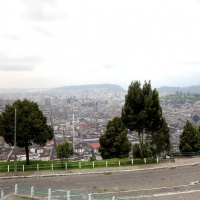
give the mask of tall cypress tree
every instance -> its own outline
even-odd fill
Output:
[[[200,128],[196,128],[192,123],[193,122],[187,121],[184,127],[182,134],[180,135],[180,139],[179,148],[181,152],[196,152],[200,151]]]
[[[153,91],[151,88],[151,82],[146,82],[145,80],[143,87],[141,87],[141,83],[138,81],[132,81],[128,89],[128,92],[125,98],[125,103],[122,109],[122,120],[128,129],[137,131],[138,133],[138,137],[140,146],[140,150],[141,158],[143,158],[143,153],[144,133],[146,133],[150,134],[157,131],[161,128],[163,122],[162,117],[162,109],[160,105],[158,93],[155,88]]]
[[[113,120],[110,120],[107,125],[105,134],[102,135],[99,139],[100,146],[99,151],[100,152],[103,159],[118,158],[124,158],[128,157],[129,153],[131,149],[131,144],[128,140],[127,135],[127,130],[123,123],[121,119],[121,117],[114,117]]]

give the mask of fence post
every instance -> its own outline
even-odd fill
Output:
[[[144,162],[146,165],[146,158],[144,158]]]
[[[3,199],[4,195],[4,190],[2,190],[1,193],[1,199]]]
[[[32,186],[31,189],[31,198],[34,197],[34,186]]]
[[[119,167],[120,165],[120,160],[119,162]]]
[[[53,169],[53,162],[51,165],[52,171]]]
[[[15,184],[15,194],[18,194],[18,184]]]
[[[114,197],[113,195],[112,200],[115,200],[115,196]]]
[[[39,164],[37,164],[37,170],[39,170]]]
[[[24,164],[23,166],[23,173],[24,171]]]
[[[8,166],[8,173],[9,171],[9,164]]]
[[[67,163],[65,163],[65,167],[67,170]]]
[[[91,200],[91,193],[89,193],[88,196],[88,200]]]
[[[94,160],[93,162],[93,169],[94,167]]]
[[[67,200],[70,200],[70,191],[67,191]]]
[[[132,166],[133,164],[133,158],[132,160]]]
[[[106,168],[107,166],[107,160],[106,162]]]
[[[51,200],[51,188],[49,188],[48,191],[48,200]]]
[[[81,168],[81,162],[79,162],[79,168]]]
[[[156,159],[158,164],[158,157]]]

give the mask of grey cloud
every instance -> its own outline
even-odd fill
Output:
[[[184,64],[189,65],[200,65],[200,61],[192,62],[194,61],[186,61],[188,62],[184,62]]]
[[[5,71],[33,71],[36,66],[43,60],[41,57],[34,56],[18,57],[19,58],[13,57],[9,57],[5,55],[2,53],[0,53],[0,70]]]
[[[101,64],[104,68],[108,69],[112,69],[116,67],[116,66],[111,63],[106,63],[108,64]]]
[[[40,21],[50,21],[57,20],[59,17],[56,15],[52,13],[45,13],[41,10],[36,10],[38,11],[34,10],[31,10],[29,14],[25,15],[24,16],[30,19]]]
[[[20,39],[21,39],[21,37],[14,35],[10,35],[4,34],[6,35],[1,35],[4,37],[8,39],[10,39],[16,41]]]
[[[196,71],[197,72],[192,72],[188,71],[188,72],[178,74],[180,75],[175,76],[171,75],[171,76],[166,77],[156,85],[159,85],[159,87],[164,85],[168,86],[181,87],[185,87],[197,85],[200,85],[199,76],[200,78],[200,72]]]
[[[44,35],[45,36],[49,36],[51,37],[56,36],[54,34],[47,30],[43,28],[39,27],[34,27],[33,30],[35,30],[35,31],[40,33]]]
[[[60,19],[65,18],[65,16],[58,14],[54,12],[50,11],[47,12],[45,9],[46,5],[49,4],[52,8],[56,3],[56,1],[54,0],[28,0],[30,1],[24,0],[25,5],[28,7],[28,13],[23,15],[25,17],[32,20],[41,21],[52,21]]]

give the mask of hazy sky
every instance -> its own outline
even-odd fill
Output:
[[[152,87],[169,86],[183,86],[200,85],[200,0],[95,0],[0,0],[0,88],[50,88],[69,85],[108,83],[118,84],[127,90],[131,81],[138,80],[142,83],[146,80],[151,80]]]

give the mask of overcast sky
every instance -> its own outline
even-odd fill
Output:
[[[138,80],[142,83],[146,80],[151,80],[152,87],[171,86],[185,86],[200,85],[200,0],[95,0],[0,0],[0,88],[50,88],[71,85],[111,83],[120,85],[126,90],[132,81]]]

